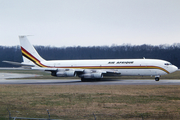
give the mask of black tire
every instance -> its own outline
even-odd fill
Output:
[[[94,80],[99,81],[102,80],[100,79],[102,78],[98,78]]]
[[[81,78],[81,82],[88,82],[88,79],[84,78]]]
[[[159,77],[155,77],[155,81],[159,81]]]

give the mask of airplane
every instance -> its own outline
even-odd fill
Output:
[[[161,75],[169,74],[176,71],[178,68],[174,65],[167,61],[158,59],[144,59],[146,58],[140,59],[104,59],[82,60],[46,60],[42,58],[31,44],[27,38],[27,36],[19,36],[20,43],[23,61],[24,62],[20,63],[9,61],[2,61],[4,62],[16,65],[20,65],[31,69],[36,70],[50,71],[52,76],[61,77],[73,77],[77,76],[80,77],[82,82],[84,82],[94,80],[99,80],[105,76],[155,76],[155,81],[159,81]]]

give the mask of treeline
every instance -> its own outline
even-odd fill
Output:
[[[145,45],[130,45],[126,44],[122,45],[102,46],[82,47],[79,46],[75,47],[61,47],[41,46],[35,46],[35,47],[38,52],[44,59],[49,60],[63,60],[70,59],[68,60],[77,59],[133,59],[146,57],[145,58],[157,59],[161,59],[169,61],[173,64],[179,67],[180,67],[180,43],[175,43],[177,44],[169,45],[160,45],[156,46],[150,45],[143,44]],[[22,62],[22,60],[21,51],[19,46],[8,47],[4,46],[0,46],[0,61],[7,60],[7,61],[11,61]],[[4,63],[0,62],[0,67],[13,67],[13,66],[6,63]]]

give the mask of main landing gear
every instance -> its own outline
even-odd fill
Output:
[[[100,78],[93,79],[91,78],[81,78],[81,82],[89,82],[100,81],[102,79]]]

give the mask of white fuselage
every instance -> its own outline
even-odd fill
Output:
[[[105,59],[101,60],[60,60],[46,61],[42,61],[41,64],[45,67],[59,69],[85,69],[89,70],[102,71],[115,70],[119,72],[121,76],[122,75],[131,75],[150,76],[158,76],[168,74],[173,72],[177,70],[177,67],[168,62],[163,60],[153,59]]]
[[[81,81],[86,81],[86,79],[100,79],[107,75],[109,76],[120,75],[129,75],[150,76],[155,76],[155,81],[159,81],[159,76],[171,73],[177,70],[177,67],[173,65],[167,61],[155,59],[110,59],[90,60],[53,60],[49,61],[45,60],[39,55],[35,49],[30,43],[26,36],[19,36],[21,46],[21,50],[23,58],[23,61],[22,66],[26,65],[24,66],[30,67],[33,69],[37,69],[46,71],[50,71],[52,76],[63,77],[72,77],[78,75],[81,79]]]

